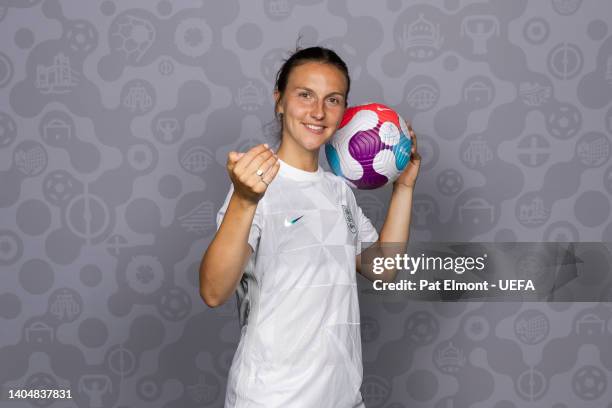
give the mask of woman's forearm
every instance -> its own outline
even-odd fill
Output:
[[[252,252],[248,242],[249,233],[256,210],[257,204],[240,199],[236,195],[232,195],[222,222],[202,259],[199,270],[200,284],[200,295],[208,306],[215,307],[224,303],[232,294],[241,278],[245,264]]]
[[[405,185],[396,183],[394,184],[389,206],[385,220],[380,232],[378,242],[366,250],[368,255],[364,258],[371,259],[379,257],[390,258],[405,252],[409,238],[409,231],[411,216],[413,193],[413,188],[409,187]],[[364,262],[358,266],[359,272],[365,277],[371,281],[380,280],[387,282],[393,282],[397,274],[397,270],[393,269],[386,269],[383,273],[377,274],[372,271],[372,264]],[[362,257],[358,257],[358,263],[362,263]]]
[[[400,243],[407,243],[409,239],[409,231],[411,216],[413,193],[413,188],[398,184],[394,184],[391,198],[385,221],[381,229],[379,236],[379,242]]]

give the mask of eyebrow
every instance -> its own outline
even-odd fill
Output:
[[[342,92],[338,91],[334,91],[325,96],[338,95],[339,95],[343,97],[344,98],[345,96]],[[299,86],[297,86],[296,89],[301,89],[306,90],[310,92],[316,93],[315,91],[307,87]]]

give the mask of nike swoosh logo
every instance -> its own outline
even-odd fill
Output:
[[[288,227],[294,224],[304,216],[302,215],[290,221],[286,217],[284,221],[284,226],[287,227]]]

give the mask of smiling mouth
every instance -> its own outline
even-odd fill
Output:
[[[303,124],[307,130],[308,129],[311,132],[319,135],[322,134],[326,127],[322,126],[307,124],[303,123]]]

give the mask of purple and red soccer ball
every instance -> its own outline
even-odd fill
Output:
[[[412,142],[407,124],[393,109],[377,102],[347,108],[343,118],[336,132],[326,144],[325,149],[326,157],[333,172],[344,179],[350,186],[360,189],[374,189],[393,182],[406,167],[410,159]]]

